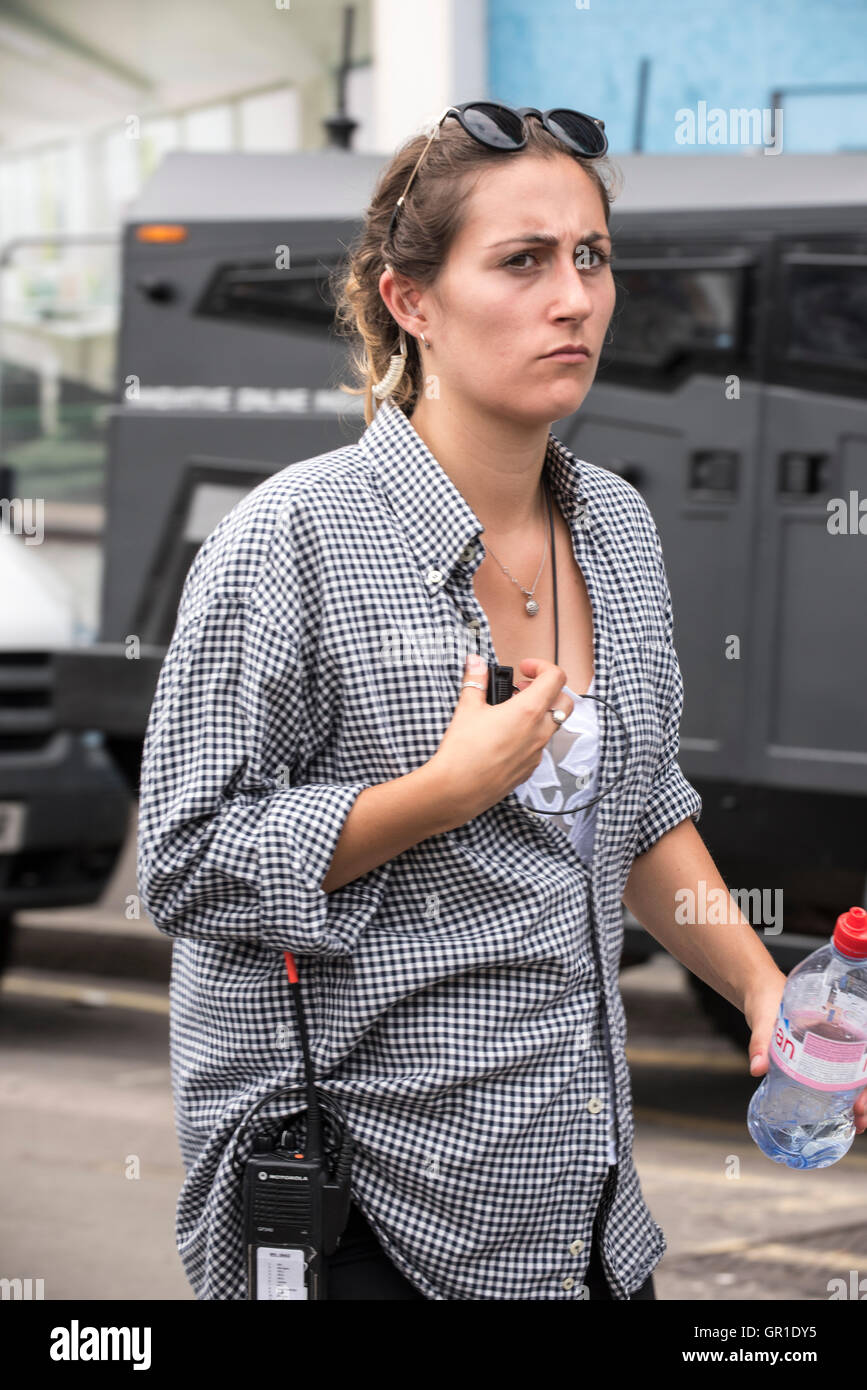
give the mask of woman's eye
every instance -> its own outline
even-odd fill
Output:
[[[594,270],[599,268],[610,261],[610,255],[596,247],[586,247],[576,250],[575,263],[577,268]],[[503,264],[506,266],[520,271],[529,268],[515,263],[526,258],[538,263],[538,258],[535,253],[527,252],[517,253]],[[597,258],[593,263],[593,256]]]
[[[595,269],[599,268],[610,260],[610,256],[599,248],[590,246],[578,248],[576,252],[576,265],[580,268],[586,268]],[[599,261],[594,265],[588,264],[591,257],[597,257]]]

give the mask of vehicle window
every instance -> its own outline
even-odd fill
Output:
[[[833,258],[821,254],[793,253],[785,259],[785,290],[783,295],[787,324],[784,340],[784,354],[788,360],[826,362],[853,369],[867,370],[867,256],[844,256]]]
[[[612,322],[613,341],[604,355],[608,379],[643,378],[648,385],[663,385],[666,377],[676,379],[697,368],[718,365],[744,353],[744,311],[750,260],[747,253],[724,256],[684,254],[667,255],[631,246],[623,249],[618,241],[613,268],[618,297]]]
[[[330,326],[334,316],[334,307],[328,296],[327,277],[335,261],[322,257],[293,261],[291,268],[276,268],[273,261],[253,261],[223,262],[217,266],[195,308],[196,314],[288,330],[304,326]]]

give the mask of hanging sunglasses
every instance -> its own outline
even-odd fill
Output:
[[[527,143],[526,118],[533,116],[540,120],[545,128],[570,150],[585,158],[598,158],[606,153],[609,145],[602,120],[570,109],[554,108],[543,112],[535,108],[512,108],[497,102],[474,101],[446,108],[433,126],[430,137],[412,171],[406,186],[395,206],[389,226],[388,238],[392,238],[398,217],[419,167],[433,140],[438,137],[443,122],[451,115],[456,117],[465,131],[479,142],[491,148],[507,151],[521,150]]]

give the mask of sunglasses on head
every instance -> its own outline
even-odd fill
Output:
[[[403,193],[397,201],[390,221],[388,237],[392,237],[399,214],[420,165],[434,138],[438,138],[441,125],[450,116],[454,116],[469,135],[488,147],[506,151],[521,150],[527,143],[526,118],[533,116],[540,120],[545,128],[573,152],[585,158],[598,158],[606,153],[609,145],[602,120],[570,109],[554,108],[543,112],[535,108],[512,108],[497,102],[474,101],[447,107],[434,124],[430,136],[413,169]]]

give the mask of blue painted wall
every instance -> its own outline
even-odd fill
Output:
[[[586,9],[569,0],[487,0],[489,96],[513,105],[570,106],[604,118],[612,152],[633,150],[641,58],[650,60],[643,148],[650,152],[741,153],[742,145],[704,143],[690,147],[676,140],[678,108],[697,112],[701,101],[709,108],[756,108],[770,112],[771,91],[793,85],[861,83],[864,90],[852,95],[783,95],[782,148],[791,152],[867,150],[867,0],[729,0],[717,6],[701,0],[694,6],[666,0],[592,0]],[[773,126],[769,124],[765,143],[773,141]]]

